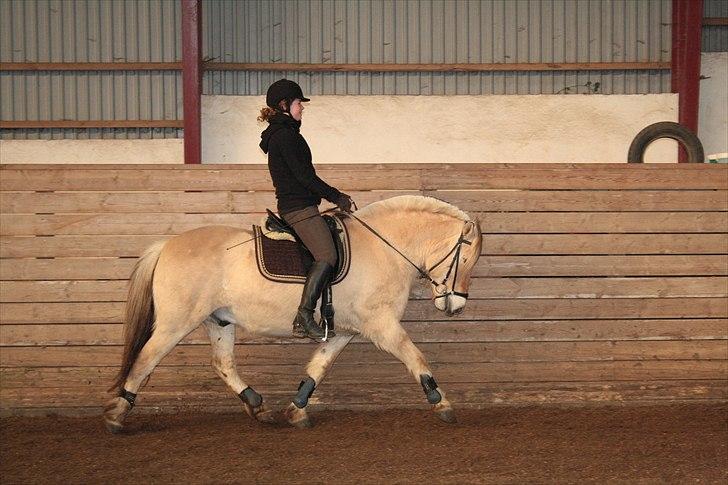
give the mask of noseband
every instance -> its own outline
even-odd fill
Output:
[[[440,293],[434,300],[452,295],[460,296],[467,299],[470,294],[455,291],[454,286],[456,281],[459,264],[459,257],[461,250],[463,244],[471,245],[472,241],[467,241],[463,236],[463,231],[461,231],[461,235],[455,245],[441,260],[426,271],[424,275],[435,287],[435,292]],[[430,275],[430,272],[444,262],[454,251],[454,255],[444,279],[439,284],[434,281]],[[447,281],[452,272],[453,274],[453,281],[451,291],[447,292]],[[441,287],[445,287],[442,292],[438,291]]]
[[[449,252],[439,261],[427,270],[423,270],[415,264],[401,252],[391,244],[375,230],[352,213],[346,214],[359,222],[366,228],[399,254],[417,270],[420,275],[420,279],[426,279],[435,287],[435,291],[440,294],[434,298],[437,299],[453,295],[459,296],[468,299],[468,293],[459,292],[455,291],[454,286],[456,281],[459,264],[459,256],[463,244],[470,245],[473,243],[465,239],[463,235],[464,229],[462,230],[458,240]],[[440,265],[453,253],[454,254],[447,272],[443,280],[439,283],[433,279],[429,273]],[[453,280],[451,291],[447,292],[447,282],[452,272]],[[473,223],[472,221],[466,221],[464,227]],[[442,292],[437,290],[444,287]]]

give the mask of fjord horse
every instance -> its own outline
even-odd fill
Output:
[[[140,388],[156,366],[185,336],[203,324],[211,340],[214,369],[231,390],[242,399],[247,413],[263,422],[274,421],[274,413],[236,371],[233,351],[236,328],[249,335],[285,338],[291,336],[291,325],[302,290],[302,285],[273,282],[263,277],[257,267],[254,243],[236,244],[251,238],[251,231],[225,226],[208,226],[189,231],[149,247],[138,261],[131,276],[125,315],[125,346],[121,369],[113,387],[120,393],[107,403],[104,414],[105,425],[112,432],[119,432]],[[471,272],[480,255],[482,238],[478,222],[456,207],[435,198],[411,195],[394,197],[370,204],[344,219],[350,236],[351,266],[345,279],[333,287],[337,335],[317,346],[306,368],[307,375],[285,413],[288,422],[299,427],[310,426],[306,406],[311,393],[319,386],[339,354],[356,334],[363,336],[401,361],[423,389],[437,416],[445,422],[455,421],[452,407],[444,392],[437,384],[423,355],[413,343],[400,323],[407,304],[412,284],[418,276],[428,278],[435,306],[450,316],[460,312],[465,307]]]

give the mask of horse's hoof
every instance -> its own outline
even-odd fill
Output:
[[[307,414],[305,409],[298,408],[295,404],[291,403],[288,407],[284,412],[284,415],[289,424],[297,428],[302,429],[310,428],[313,426]]]
[[[256,412],[255,415],[256,420],[262,423],[269,424],[273,424],[277,422],[276,414],[272,410],[264,408]]]
[[[437,417],[442,421],[446,423],[452,424],[457,422],[456,417],[454,411],[450,408],[446,409],[440,410],[436,412]]]
[[[106,405],[104,411],[104,422],[106,427],[111,433],[116,434],[120,432],[123,428],[123,422],[126,416],[131,410],[132,406],[129,402],[121,397],[117,397],[110,400]]]
[[[263,404],[259,406],[254,408],[248,404],[244,402],[244,406],[247,414],[251,417],[255,419],[259,422],[266,423],[274,423],[277,421],[274,413]]]

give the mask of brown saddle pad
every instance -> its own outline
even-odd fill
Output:
[[[308,272],[313,261],[313,257],[302,243],[295,241],[274,239],[265,235],[260,226],[252,225],[256,244],[256,258],[258,269],[265,278],[273,281],[287,283],[304,283]],[[337,267],[331,285],[336,284],[345,278],[350,266],[350,248],[348,232],[344,224],[338,216],[323,215],[332,233],[337,253]]]

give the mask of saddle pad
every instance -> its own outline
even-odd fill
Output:
[[[308,250],[298,242],[266,236],[260,226],[252,225],[256,244],[256,260],[259,270],[264,277],[273,281],[287,283],[305,283],[306,276],[313,262],[313,258]],[[338,262],[336,272],[331,284],[336,284],[345,278],[350,266],[350,248],[348,232],[342,221],[337,217],[331,217],[328,223],[334,238]],[[324,219],[329,219],[327,215]]]

